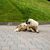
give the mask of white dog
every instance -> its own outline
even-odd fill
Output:
[[[28,24],[28,29],[29,27],[32,28],[32,32],[33,30],[38,33],[39,33],[38,27],[39,25],[39,23],[33,19],[28,19],[26,22],[27,26]]]

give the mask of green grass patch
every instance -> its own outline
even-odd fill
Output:
[[[46,23],[50,22],[50,2],[46,0],[0,0],[0,22],[23,22],[27,20],[28,18],[32,18],[40,22],[41,23]]]

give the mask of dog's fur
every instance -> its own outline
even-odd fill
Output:
[[[39,23],[33,19],[28,19],[27,21],[18,25],[17,26],[15,30],[16,31],[27,31],[25,30],[30,31],[34,32],[34,31],[38,33],[39,33],[38,27],[39,25]]]
[[[15,31],[23,31],[27,30],[27,24],[26,23],[22,23],[18,25],[17,26]]]
[[[16,31],[33,31],[31,32],[35,31],[31,28],[33,27],[31,27],[24,22],[25,23],[22,23],[18,25],[17,26],[15,30]]]
[[[38,33],[39,33],[38,27],[39,25],[39,23],[33,19],[28,19],[26,22],[26,23],[28,26],[29,27],[33,29],[31,30],[33,30]]]

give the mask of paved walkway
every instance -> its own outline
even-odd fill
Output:
[[[16,26],[3,26],[5,25],[1,26],[0,24],[0,50],[50,50],[50,25],[40,25],[39,27],[40,33],[36,34],[38,33],[28,32],[15,32],[14,30]]]

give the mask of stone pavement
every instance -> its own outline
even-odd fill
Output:
[[[12,26],[0,25],[0,50],[50,50],[50,25],[40,25],[39,27],[40,33],[28,32],[15,32],[14,30],[16,26]]]

